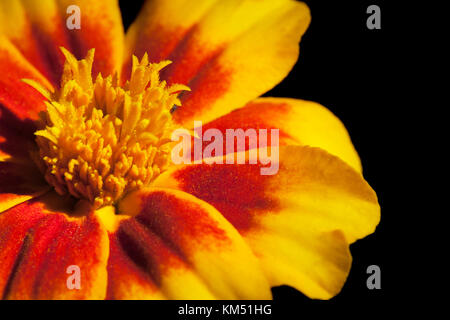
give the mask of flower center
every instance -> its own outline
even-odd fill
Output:
[[[167,86],[165,81],[159,81],[159,71],[171,62],[165,61],[155,64],[149,63],[146,53],[140,62],[134,55],[131,78],[122,87],[118,85],[117,75],[104,78],[100,73],[93,83],[91,75],[95,49],[90,50],[85,59],[79,61],[69,52],[62,48],[66,61],[64,66],[60,89],[52,93],[47,92],[38,84],[30,80],[26,81],[47,97],[47,111],[41,115],[41,130],[36,131],[36,140],[39,147],[39,164],[48,182],[62,195],[69,193],[75,197],[90,201],[95,208],[112,204],[129,191],[139,188],[148,184],[168,167],[171,147],[170,135],[174,128],[170,111],[173,106],[181,104],[177,96],[178,91],[190,89],[183,85]]]

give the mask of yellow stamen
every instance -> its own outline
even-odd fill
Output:
[[[41,116],[42,128],[35,133],[40,152],[40,165],[47,180],[59,194],[70,194],[78,198],[88,200],[96,208],[112,204],[127,192],[146,185],[167,168],[171,146],[170,134],[174,128],[170,111],[174,105],[181,105],[176,93],[190,89],[183,85],[167,86],[165,81],[159,81],[159,71],[171,62],[149,63],[146,53],[140,62],[133,56],[132,72],[130,80],[122,87],[118,85],[117,75],[104,78],[100,73],[93,83],[91,75],[95,49],[90,50],[85,59],[79,61],[69,52],[62,48],[66,61],[64,66],[60,89],[53,93],[47,92],[39,84],[27,81],[48,98],[47,111]]]

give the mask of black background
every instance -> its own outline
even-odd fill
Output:
[[[391,92],[396,80],[393,65],[392,43],[394,30],[394,13],[385,1],[331,1],[305,0],[311,10],[312,21],[300,44],[300,56],[298,62],[285,80],[263,96],[289,97],[315,101],[327,107],[343,121],[361,158],[365,178],[377,193],[382,210],[381,221],[375,233],[351,245],[353,263],[349,277],[340,294],[329,301],[311,300],[295,289],[285,286],[273,289],[274,302],[286,314],[298,314],[299,308],[310,307],[345,309],[364,306],[373,309],[387,302],[393,274],[388,259],[388,233],[394,209],[389,207],[388,188],[393,188],[390,184],[390,156],[392,145],[392,134],[390,130],[396,115]],[[121,0],[120,2],[125,29],[129,26],[139,11],[142,1],[129,2]],[[377,4],[381,9],[381,30],[369,30],[366,26],[367,6]],[[366,285],[367,276],[366,268],[373,263],[381,268],[381,290],[369,290]]]

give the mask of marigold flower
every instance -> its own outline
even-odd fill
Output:
[[[300,39],[310,23],[310,12],[304,3],[287,0],[236,0],[218,1],[148,0],[125,35],[117,1],[62,0],[58,1],[0,1],[0,227],[0,296],[4,299],[271,299],[271,287],[288,284],[312,298],[329,299],[338,293],[346,280],[351,264],[350,244],[374,231],[381,216],[376,194],[363,178],[359,157],[344,126],[330,111],[314,102],[285,98],[257,98],[283,80],[298,59]],[[273,175],[260,175],[261,163],[245,165],[199,163],[176,165],[170,161],[171,132],[180,126],[191,130],[194,120],[202,121],[204,130],[214,128],[224,133],[228,129],[279,129],[279,171]],[[81,29],[68,29],[64,23],[68,5],[78,5],[82,16]],[[77,266],[81,273],[81,287],[74,289],[67,287],[69,266]],[[248,146],[235,152],[248,152]]]

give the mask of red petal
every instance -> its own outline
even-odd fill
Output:
[[[38,200],[21,204],[0,215],[0,256],[3,263],[0,269],[0,294],[7,299],[104,299],[106,292],[106,263],[108,252],[108,241],[106,231],[102,229],[99,223],[93,215],[86,218],[69,219],[65,214],[52,211],[43,203]],[[67,280],[72,275],[68,273],[68,266],[79,266],[81,273],[81,289],[68,288]]]
[[[30,119],[36,119],[39,111],[44,110],[45,106],[43,102],[45,98],[33,88],[21,80],[25,78],[34,80],[50,87],[50,85],[46,80],[21,54],[12,44],[3,37],[0,37],[0,74],[3,74],[0,78],[0,107],[6,108],[16,116],[19,120]],[[0,116],[3,117],[4,111],[1,111]],[[3,128],[5,120],[1,120]],[[18,126],[16,130],[22,130]],[[7,124],[11,126],[16,124]]]

